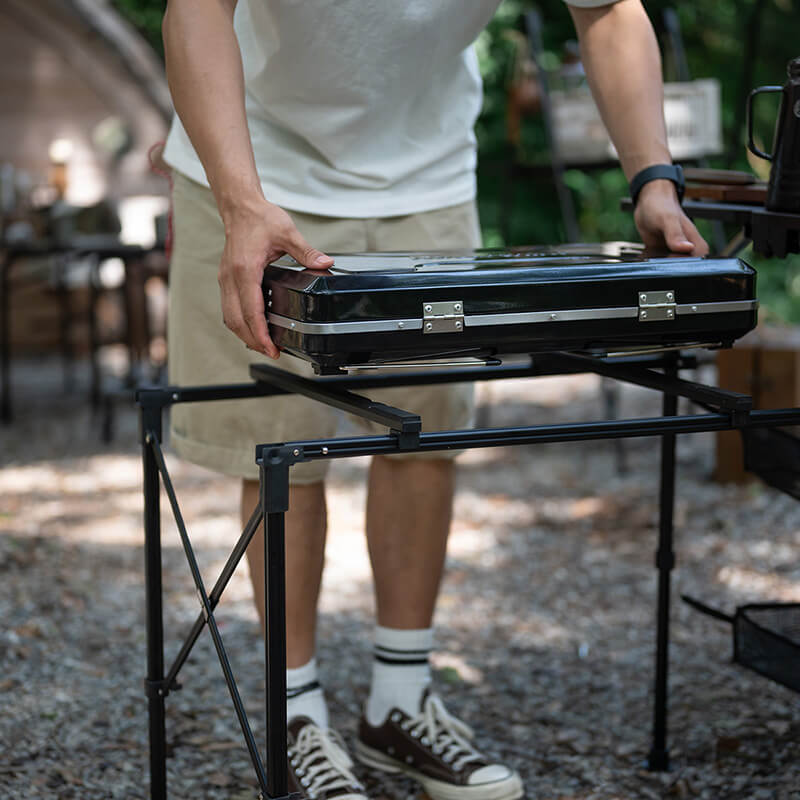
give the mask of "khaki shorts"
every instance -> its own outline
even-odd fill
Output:
[[[223,323],[216,275],[224,243],[224,231],[211,190],[176,172],[174,184],[174,245],[170,270],[168,330],[170,384],[182,386],[249,382],[249,365],[260,360],[303,375],[313,376],[311,366],[300,360],[286,355],[275,362],[250,351]],[[190,461],[229,475],[257,480],[255,444],[334,437],[341,413],[323,404],[299,396],[289,395],[268,398],[175,405],[171,415],[171,444],[178,454]],[[477,247],[481,240],[475,203],[470,203],[402,217],[363,219],[340,219],[290,212],[300,232],[311,245],[327,252],[346,252]],[[369,391],[371,398],[421,415],[425,431],[466,428],[472,424],[474,402],[471,383],[440,386],[404,387]],[[295,465],[290,471],[290,481],[295,484],[314,483],[324,478],[329,462],[318,460]],[[396,457],[454,458],[455,452],[444,451],[426,455],[401,454]],[[357,424],[373,433],[386,433],[385,428],[359,419]]]

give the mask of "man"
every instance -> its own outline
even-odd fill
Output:
[[[269,337],[260,285],[265,264],[287,252],[308,268],[325,269],[334,261],[323,252],[471,247],[480,242],[475,205],[475,141],[472,129],[481,104],[480,79],[471,43],[494,12],[498,1],[353,0],[170,0],[163,27],[169,81],[177,113],[164,156],[175,169],[175,247],[171,271],[170,378],[178,384],[244,380],[257,353],[276,360],[280,353]],[[357,754],[369,766],[416,777],[433,800],[512,800],[523,795],[519,774],[500,764],[488,763],[470,741],[469,729],[450,714],[430,688],[431,623],[444,562],[453,490],[453,463],[446,454],[431,458],[375,458],[370,468],[366,534],[375,581],[377,621],[371,689],[358,731]],[[326,529],[323,462],[294,466],[287,526],[287,706],[290,732],[290,786],[313,800],[366,800],[341,741],[331,729],[314,658],[316,615]],[[670,163],[663,118],[659,56],[652,29],[639,0],[570,0],[589,80],[629,179],[650,165]],[[292,397],[175,407],[171,440],[180,455],[243,480],[241,513],[246,520],[258,500],[253,444],[333,435],[335,423],[327,407]],[[635,218],[645,243],[689,254],[705,254],[706,245],[680,208],[673,181],[661,178],[642,185]],[[469,386],[387,392],[388,403],[421,412],[427,429],[465,427],[472,410]],[[263,624],[262,543],[255,540],[247,555]],[[308,368],[285,355],[279,366],[304,373]]]

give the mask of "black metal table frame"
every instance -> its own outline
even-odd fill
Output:
[[[287,783],[284,516],[289,506],[289,469],[297,462],[409,451],[429,452],[453,449],[655,436],[661,436],[659,531],[655,562],[658,574],[652,747],[647,760],[651,771],[668,769],[667,714],[670,579],[674,565],[673,516],[675,490],[675,438],[677,434],[759,427],[776,427],[800,423],[800,409],[754,410],[749,396],[678,378],[678,370],[693,365],[693,359],[673,353],[633,357],[618,361],[560,353],[532,356],[527,363],[468,369],[437,370],[402,374],[374,374],[306,379],[269,366],[253,366],[254,383],[189,387],[141,389],[138,393],[143,464],[147,653],[146,691],[149,717],[151,798],[161,800],[167,796],[165,698],[180,686],[176,678],[204,627],[209,629],[258,782],[261,800],[290,800]],[[202,579],[161,447],[163,411],[175,403],[244,399],[294,392],[387,426],[388,434],[256,445],[256,458],[260,471],[260,501],[210,592]],[[420,417],[350,392],[354,389],[580,373],[589,372],[663,392],[662,417],[422,433]],[[266,620],[265,648],[266,702],[266,759],[260,755],[214,615],[215,608],[255,532],[264,524]],[[199,614],[169,670],[165,674],[162,596],[160,489],[163,481],[200,602]],[[677,398],[686,397],[708,413],[678,415]]]

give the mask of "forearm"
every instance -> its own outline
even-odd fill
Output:
[[[177,113],[204,167],[218,206],[224,218],[236,205],[263,199],[254,159],[245,112],[244,81],[241,55],[233,27],[233,11],[237,0],[170,0],[162,27],[166,58],[167,78]]]
[[[570,7],[581,45],[581,55],[593,95],[612,140],[617,149],[622,167],[629,180],[641,169],[656,163],[671,163],[663,113],[663,90],[660,55],[652,26],[639,0],[622,0],[614,5],[591,8]]]

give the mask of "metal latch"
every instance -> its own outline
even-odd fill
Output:
[[[464,329],[463,301],[450,301],[446,302],[423,302],[423,334],[442,333],[461,333]]]
[[[666,291],[653,291],[641,292],[638,294],[639,304],[638,320],[644,322],[663,321],[674,320],[676,316],[676,312],[677,308],[674,291],[668,290]]]

